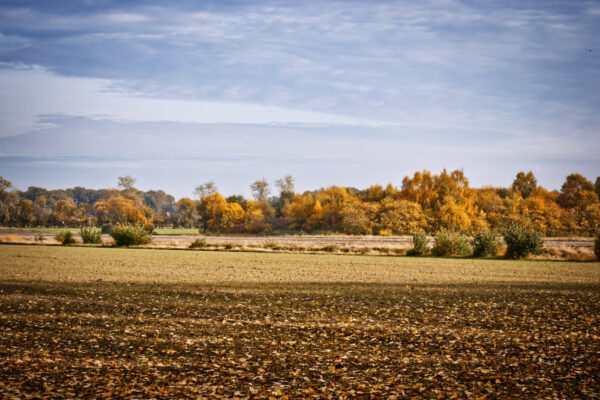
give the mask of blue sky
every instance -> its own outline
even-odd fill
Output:
[[[259,177],[272,181],[286,174],[294,175],[299,191],[335,184],[362,187],[375,183],[400,185],[403,176],[422,169],[463,168],[473,185],[509,185],[518,171],[533,170],[542,185],[557,190],[570,172],[579,172],[593,180],[600,172],[600,2],[552,1],[307,1],[303,2],[247,1],[54,1],[0,0],[0,174],[22,189],[32,185],[54,188],[115,186],[118,175],[134,175],[141,189],[162,188],[178,197],[191,196],[194,186],[213,179],[222,192],[249,194],[248,185]]]

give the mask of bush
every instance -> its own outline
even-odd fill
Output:
[[[191,249],[200,248],[204,248],[208,246],[206,239],[202,238],[203,239],[197,239],[192,242],[192,243],[187,247]]]
[[[113,227],[113,225],[107,224],[103,224],[101,228],[101,233],[104,234],[110,234]]]
[[[152,239],[148,232],[144,228],[140,226],[128,225],[122,225],[113,227],[110,233],[111,237],[114,239],[116,246],[121,246],[142,245],[150,243]]]
[[[340,246],[335,244],[331,244],[329,245],[323,246],[321,250],[325,252],[336,252],[340,250]]]
[[[427,236],[423,233],[417,233],[413,235],[413,248],[409,250],[406,254],[408,256],[423,256],[429,254],[429,249],[427,245]]]
[[[76,241],[73,234],[70,230],[61,230],[55,237],[55,239],[63,245],[67,245],[76,243]]]
[[[476,257],[482,257],[495,256],[499,245],[497,234],[495,231],[485,230],[480,230],[476,232],[472,241],[473,251],[473,255]]]
[[[235,245],[232,243],[228,242],[223,244],[224,249],[228,250],[233,249]]]
[[[600,229],[597,233],[595,241],[595,249],[594,251],[596,256],[600,261]]]
[[[522,258],[530,254],[540,254],[543,247],[543,242],[540,234],[531,227],[526,227],[516,224],[512,224],[507,230],[503,232],[504,240],[507,246],[506,257],[508,258],[517,259]]]
[[[90,243],[91,244],[98,244],[102,243],[101,232],[101,231],[102,230],[91,227],[81,227],[80,230],[80,234],[82,238],[83,243],[86,244]]]
[[[45,239],[44,235],[41,233],[37,233],[34,238],[36,242],[41,243],[43,243]]]
[[[435,237],[434,247],[432,249],[432,254],[439,257],[458,256],[470,256],[473,251],[469,237],[460,233],[441,229]]]

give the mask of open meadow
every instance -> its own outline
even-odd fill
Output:
[[[299,254],[15,245],[0,245],[0,398],[384,398],[598,398],[600,394],[600,262],[518,261],[320,254]]]

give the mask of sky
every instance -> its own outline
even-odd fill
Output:
[[[600,1],[466,1],[444,0],[400,1],[224,1],[0,0],[0,174],[21,190],[33,185],[52,189],[79,186],[95,188],[116,187],[118,176],[132,175],[141,190],[162,189],[177,197],[192,196],[194,187],[212,179],[223,194],[250,194],[249,185],[261,177],[270,182],[290,173],[299,192],[333,185],[363,188],[376,183],[400,186],[403,177],[419,170],[463,169],[472,186],[509,186],[519,171],[533,171],[541,186],[558,190],[568,174],[578,172],[593,181],[600,173]]]

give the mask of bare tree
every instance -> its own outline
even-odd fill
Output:
[[[270,193],[269,185],[267,181],[263,178],[262,180],[258,180],[253,183],[250,187],[254,197],[256,201],[261,201],[266,202]]]
[[[275,181],[275,186],[279,187],[280,193],[288,192],[289,193],[293,193],[295,187],[294,183],[294,179],[291,175],[287,175],[281,179],[279,179]]]
[[[207,197],[212,195],[218,190],[213,180],[200,185],[196,186],[194,192],[198,198],[202,198]]]

